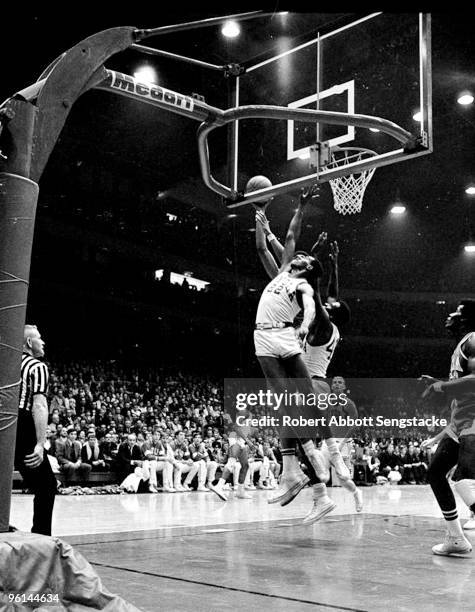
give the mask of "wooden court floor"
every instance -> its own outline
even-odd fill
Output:
[[[428,486],[385,487],[362,487],[365,500],[364,512],[355,515],[352,497],[340,488],[331,488],[330,493],[338,505],[331,514],[312,526],[303,526],[300,521],[311,505],[311,490],[305,489],[292,504],[284,508],[267,504],[268,491],[255,491],[251,500],[230,499],[226,504],[211,493],[192,493],[95,496],[58,496],[55,508],[54,534],[70,543],[89,560],[110,591],[119,594],[145,612],[168,611],[268,610],[297,611],[315,610],[391,612],[475,611],[475,556],[466,559],[438,557],[431,554],[431,545],[442,541],[445,529]],[[12,524],[25,531],[30,528],[31,496],[15,494],[12,500]],[[459,508],[462,519],[468,518],[468,511],[460,503]],[[475,532],[467,533],[475,545]]]

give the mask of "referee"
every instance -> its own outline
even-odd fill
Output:
[[[44,355],[44,343],[38,330],[35,325],[25,325],[21,372],[20,397],[15,450],[15,467],[21,474],[26,487],[34,492],[32,532],[47,535],[51,535],[52,516],[57,483],[44,449],[48,416],[48,408],[46,396],[48,388],[49,373],[47,365],[40,360]]]

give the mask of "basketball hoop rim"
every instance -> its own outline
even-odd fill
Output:
[[[375,151],[362,147],[345,147],[337,146],[330,149],[330,154],[336,163],[337,162],[342,160],[335,158],[335,153],[341,153],[354,152],[355,155],[360,154],[366,154],[371,157],[374,157],[378,155]],[[344,158],[347,159],[347,157]]]

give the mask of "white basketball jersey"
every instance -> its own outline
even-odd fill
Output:
[[[303,348],[302,356],[309,372],[310,376],[326,377],[328,367],[333,356],[335,349],[340,338],[340,334],[335,324],[331,322],[332,328],[332,333],[328,342],[320,346],[311,346],[305,341]]]
[[[288,272],[282,272],[269,283],[264,290],[260,299],[256,316],[256,323],[288,322],[292,322],[301,309],[298,303],[296,292],[298,285],[308,282],[305,279],[292,277]]]

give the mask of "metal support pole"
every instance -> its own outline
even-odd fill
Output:
[[[8,531],[11,501],[12,471],[14,460],[20,369],[31,257],[38,190],[37,184],[73,104],[82,93],[95,85],[105,59],[132,44],[134,28],[126,27],[103,31],[90,37],[69,50],[52,63],[37,85],[28,88],[2,104],[2,121],[0,171],[0,466],[0,533]]]
[[[274,14],[261,11],[253,11],[251,12],[217,17],[178,24],[149,29],[136,30],[135,35],[136,41],[155,36],[193,30],[194,29],[218,25],[228,20],[241,21],[252,19],[256,17],[264,17]]]
[[[160,57],[164,57],[180,61],[201,67],[224,73],[226,69],[225,64],[224,66],[213,64],[192,58],[153,48],[138,44],[133,44],[130,48],[146,54]]]

